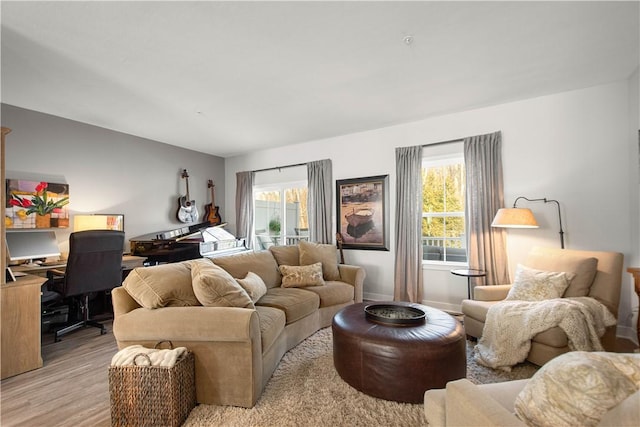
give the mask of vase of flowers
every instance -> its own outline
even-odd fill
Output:
[[[51,214],[39,215],[40,214],[36,215],[35,220],[36,228],[49,228],[51,225]]]
[[[9,202],[11,206],[19,206],[26,209],[26,215],[36,214],[35,220],[36,228],[49,228],[51,223],[51,213],[61,213],[62,207],[69,203],[69,198],[65,197],[58,200],[54,200],[49,197],[47,189],[49,183],[41,182],[35,187],[35,194],[31,198],[23,197],[13,194]]]

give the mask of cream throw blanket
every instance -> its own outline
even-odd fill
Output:
[[[144,347],[140,345],[133,345],[124,348],[114,355],[111,362],[111,366],[131,366],[135,365],[142,366],[150,366],[173,367],[177,361],[187,350],[185,347],[178,347],[174,349],[152,349]],[[141,356],[136,359],[138,354],[146,354],[151,362],[151,366],[146,358]]]
[[[573,350],[586,351],[603,351],[599,338],[604,334],[606,327],[616,325],[616,319],[603,304],[590,297],[574,297],[572,298],[560,298],[541,301],[522,301],[510,300],[502,301],[490,307],[487,314],[482,336],[476,345],[474,357],[479,364],[492,368],[510,371],[512,366],[525,360],[531,347],[531,339],[539,333],[558,326],[567,334],[569,348]]]

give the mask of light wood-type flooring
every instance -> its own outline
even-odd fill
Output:
[[[42,352],[44,367],[5,379],[0,384],[0,425],[4,427],[17,426],[34,427],[73,426],[110,426],[110,404],[108,382],[108,367],[112,357],[117,351],[115,339],[111,331],[111,321],[105,321],[108,333],[101,336],[98,328],[87,328],[73,332],[63,337],[60,342],[54,343],[53,334],[42,334]]]
[[[0,410],[0,425],[4,427],[23,426],[27,427],[82,426],[110,426],[110,406],[108,382],[108,367],[112,357],[117,351],[115,340],[111,332],[111,321],[107,321],[108,334],[100,335],[97,328],[88,328],[74,332],[66,336],[59,343],[54,343],[52,334],[42,334],[42,352],[44,364],[42,368],[2,380],[0,384],[1,403]],[[618,352],[633,352],[636,345],[626,340],[618,340]]]

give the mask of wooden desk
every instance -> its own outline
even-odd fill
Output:
[[[27,273],[35,275],[46,275],[46,272],[50,270],[57,269],[64,270],[66,267],[66,261],[60,261],[60,263],[45,265],[25,265],[11,266],[12,272],[18,272]],[[137,267],[142,267],[146,258],[144,257],[129,255],[123,255],[122,259],[123,277],[131,270]]]
[[[16,277],[16,281],[7,283],[1,286],[0,301],[1,306],[0,329],[0,339],[1,351],[0,355],[1,379],[42,367],[43,363],[41,355],[41,287],[48,278],[39,275],[45,275],[47,271],[56,268],[66,268],[66,263],[56,264],[57,265],[39,266],[21,266],[11,267],[14,272],[28,273],[27,275]],[[123,277],[135,267],[142,266],[145,258],[126,255],[123,258]]]
[[[0,342],[1,348],[0,359],[2,379],[42,367],[43,363],[41,355],[41,287],[47,278],[31,275],[19,277],[15,282],[10,282],[0,287],[1,318],[0,331]]]
[[[634,279],[634,283],[635,291],[638,296],[639,300],[639,305],[640,303],[640,268],[636,268],[630,267],[627,270],[627,272],[631,273]],[[640,344],[640,313],[639,311],[637,322],[637,335],[638,341]]]

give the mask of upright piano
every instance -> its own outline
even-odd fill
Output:
[[[130,239],[130,246],[132,255],[141,256],[147,258],[145,265],[152,265],[177,262],[204,257],[215,257],[248,251],[244,239],[239,239],[224,229],[225,223],[214,227],[208,222],[204,222],[174,229],[147,234]]]

